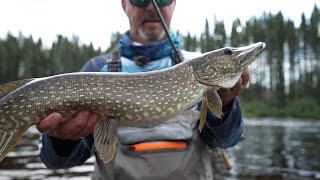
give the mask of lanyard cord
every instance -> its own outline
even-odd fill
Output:
[[[171,37],[170,37],[168,29],[165,23],[162,15],[156,2],[156,0],[152,0],[152,2],[155,8],[159,18],[160,18],[161,23],[164,30],[174,51],[175,55],[175,56],[179,62],[182,62],[182,58],[181,58],[180,54],[176,48]]]

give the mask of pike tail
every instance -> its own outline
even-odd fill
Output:
[[[1,119],[0,130],[0,160],[1,162],[4,158],[15,146],[18,143],[22,136],[28,128],[22,129],[13,129],[7,125]],[[21,87],[32,80],[33,79],[26,79],[24,80],[19,80],[6,83],[7,84],[0,85],[0,100],[8,94],[13,91]]]
[[[0,161],[2,161],[9,152],[14,148],[21,138],[22,136],[28,128],[24,129],[14,129],[0,130]]]

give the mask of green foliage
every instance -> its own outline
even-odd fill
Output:
[[[241,98],[241,106],[243,115],[247,117],[286,117],[303,118],[320,119],[320,103],[318,102],[313,98],[309,97],[304,97],[306,98],[297,98],[288,100],[286,105],[281,107],[273,106],[273,105],[261,100],[262,99],[257,99],[249,101],[246,101]]]
[[[60,35],[57,36],[57,41],[53,43],[51,49],[44,49],[41,38],[34,42],[33,36],[24,37],[21,32],[17,38],[8,33],[5,39],[0,39],[0,84],[11,81],[35,77],[40,77],[69,72],[78,72],[87,60],[101,53],[101,49],[95,50],[91,43],[89,46],[85,45],[80,45],[78,37],[74,36],[72,40],[70,40]]]
[[[198,47],[197,38],[198,37],[194,36],[192,37],[188,31],[187,36],[185,36],[182,38],[183,42],[183,49],[187,50],[188,51],[196,51]]]

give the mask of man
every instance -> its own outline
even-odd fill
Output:
[[[235,86],[230,89],[220,89],[218,92],[223,102],[223,115],[221,120],[208,111],[207,121],[201,133],[199,133],[197,124],[199,120],[199,106],[189,109],[164,123],[156,126],[119,128],[118,137],[119,141],[116,154],[112,161],[105,165],[96,153],[96,166],[92,179],[213,179],[208,151],[209,147],[215,147],[226,148],[235,145],[240,139],[242,132],[242,118],[238,101],[236,97],[242,92],[249,80],[249,71],[246,69]],[[117,50],[113,54],[99,56],[92,59],[83,67],[81,71],[114,71],[113,63],[117,62],[116,71],[129,72],[137,72],[148,71],[165,68],[178,63],[175,58],[173,50],[166,35],[153,5],[150,0],[122,0],[122,7],[129,20],[130,30],[122,35],[119,45],[121,57],[117,58]],[[67,120],[58,113],[54,113],[43,119],[37,126],[40,132],[44,132],[40,146],[40,156],[43,162],[50,168],[67,168],[81,164],[91,156],[93,140],[92,134],[95,126],[102,117],[96,113],[84,111]],[[156,0],[166,24],[169,27],[177,0]],[[172,33],[170,35],[176,47],[179,48],[179,41],[177,36]],[[193,54],[181,51],[182,55],[185,59],[192,58]]]

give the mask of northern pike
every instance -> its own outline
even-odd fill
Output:
[[[158,124],[170,118],[202,101],[199,130],[203,127],[206,117],[207,108],[220,118],[222,111],[222,102],[217,92],[218,88],[232,88],[239,79],[244,69],[255,60],[265,47],[265,43],[260,42],[239,48],[227,47],[208,52],[195,59],[187,60],[174,66],[163,69],[146,72],[132,73],[116,72],[82,72],[62,74],[46,77],[21,80],[10,82],[0,86],[0,161],[12,150],[29,127],[38,123],[45,117],[51,113],[58,112],[64,117],[71,117],[80,111],[85,110],[92,111],[100,114],[103,118],[96,127],[94,131],[94,147],[103,161],[107,162],[112,159],[116,149],[117,141],[117,127],[152,125]]]

